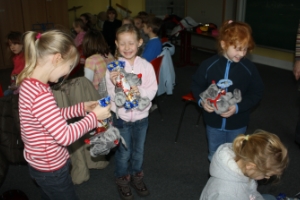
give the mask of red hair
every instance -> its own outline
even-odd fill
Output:
[[[219,47],[219,51],[222,53],[225,48],[226,50],[229,46],[233,46],[236,48],[237,46],[246,47],[247,47],[247,52],[253,50],[255,46],[255,43],[252,37],[252,30],[250,26],[246,23],[242,22],[237,22],[229,20],[229,21],[224,22],[222,26],[219,31],[218,39]],[[225,45],[223,49],[220,42],[223,41]]]

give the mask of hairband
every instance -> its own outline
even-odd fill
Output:
[[[245,138],[246,141],[248,141],[249,137],[249,135],[246,135]]]
[[[41,33],[39,33],[36,35],[36,39],[40,39],[41,35]]]
[[[231,24],[233,21],[234,20],[230,20],[229,19],[228,24]]]

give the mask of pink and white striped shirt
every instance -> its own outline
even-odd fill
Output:
[[[21,136],[24,143],[24,156],[26,160],[31,166],[40,171],[48,172],[60,169],[66,162],[69,157],[68,151],[66,147],[74,142],[86,133],[97,126],[97,119],[95,113],[92,112],[87,115],[84,109],[84,102],[67,108],[59,108],[56,103],[54,97],[48,84],[45,84],[35,79],[29,78],[31,79],[24,79],[20,87],[19,100],[19,109],[21,132]],[[66,120],[71,118],[85,116],[82,120],[72,124],[67,124]]]

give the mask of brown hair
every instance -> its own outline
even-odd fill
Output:
[[[14,44],[16,44],[23,45],[22,34],[21,32],[15,31],[11,31],[7,36],[7,49],[9,53],[11,58],[14,56],[14,55],[10,49],[9,41]],[[23,49],[22,50],[23,52]]]
[[[233,45],[234,47],[241,46],[247,46],[247,52],[253,50],[255,46],[255,44],[251,34],[252,34],[252,30],[250,26],[246,23],[242,22],[238,22],[229,20],[224,22],[219,31],[218,40],[219,48],[219,52],[222,53],[224,49],[221,46],[221,41],[225,41],[225,49],[229,48],[228,47]]]
[[[123,33],[131,33],[136,35],[137,41],[141,40],[142,38],[139,30],[132,24],[125,24],[123,25],[117,30],[116,35],[116,41],[118,40],[118,36]],[[115,59],[119,59],[117,58],[121,55],[120,54],[118,50],[118,47],[115,52],[115,56],[114,54]]]
[[[152,16],[148,16],[143,19],[143,23],[147,25],[147,26],[152,28],[152,32],[156,34],[158,34],[159,31],[162,24],[163,20],[157,17]]]
[[[122,26],[125,19],[126,20],[130,22],[130,23],[134,25],[134,22],[132,17],[128,16],[127,16],[123,18],[122,21]]]
[[[251,162],[255,164],[258,170],[264,173],[271,172],[275,173],[279,179],[283,171],[287,166],[289,161],[288,152],[284,145],[281,142],[278,136],[274,134],[261,130],[257,130],[251,135],[246,136],[242,134],[236,137],[233,143],[233,150],[235,154],[235,160],[237,161],[241,160],[245,163]]]
[[[22,71],[17,78],[17,84],[19,85],[23,80],[25,78],[29,77],[32,73],[36,66],[39,62],[43,61],[44,57],[58,53],[60,53],[62,57],[64,62],[73,61],[73,67],[78,63],[79,55],[77,50],[75,46],[73,38],[68,34],[64,32],[57,30],[50,30],[52,31],[47,31],[41,34],[33,31],[29,31],[24,34],[24,47],[25,67]]]
[[[95,54],[100,54],[104,56],[108,55],[110,51],[108,46],[101,32],[97,30],[94,29],[87,32],[84,37],[83,40],[82,44],[83,54],[85,57],[89,57]]]

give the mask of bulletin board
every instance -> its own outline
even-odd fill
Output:
[[[300,18],[300,0],[247,0],[246,5],[245,21],[252,27],[253,33],[253,37],[257,45],[260,45],[268,47],[282,49],[290,51],[294,51],[295,49],[296,36]]]

